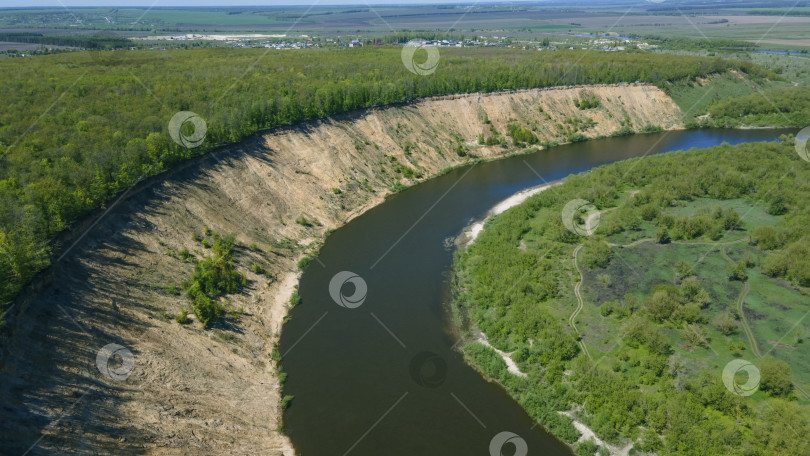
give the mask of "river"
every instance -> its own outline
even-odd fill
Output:
[[[488,455],[493,437],[502,432],[514,433],[526,442],[529,455],[571,455],[569,448],[535,423],[499,385],[488,382],[463,361],[462,355],[452,349],[457,339],[446,303],[450,302],[448,276],[453,254],[452,239],[473,221],[484,216],[497,203],[520,191],[604,164],[636,156],[728,143],[773,140],[786,130],[716,130],[710,129],[656,133],[589,141],[460,168],[403,191],[334,232],[323,245],[318,258],[307,267],[300,282],[301,305],[291,311],[291,319],[284,327],[279,349],[287,377],[284,393],[295,396],[284,416],[284,428],[300,455],[443,455]],[[350,274],[338,280],[330,296],[330,282],[340,271],[352,271],[359,279],[349,278],[341,292],[335,292]],[[515,447],[507,442],[502,454],[513,454]]]

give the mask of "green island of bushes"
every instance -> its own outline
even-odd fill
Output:
[[[783,136],[781,143],[751,143],[631,159],[576,175],[490,220],[473,245],[455,254],[455,314],[470,342],[463,349],[468,362],[502,384],[533,418],[569,444],[580,438],[570,415],[590,427],[600,439],[621,448],[633,441],[635,451],[669,455],[809,455],[810,375],[805,367],[810,356],[810,320],[803,319],[810,311],[810,165],[798,156],[791,137]],[[587,199],[599,210],[601,221],[594,236],[580,236],[565,228],[561,216],[564,205],[574,199]],[[753,396],[737,395],[723,383],[722,370],[733,359],[744,359],[756,366],[762,377]],[[493,350],[475,341],[476,330],[482,331],[494,347],[510,355],[525,376],[510,373],[504,360]],[[576,451],[593,455],[596,445],[585,441]],[[583,303],[580,309],[576,293],[580,291]]]

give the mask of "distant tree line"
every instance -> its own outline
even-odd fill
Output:
[[[631,37],[648,41],[652,44],[658,44],[662,49],[675,50],[700,51],[714,51],[718,50],[737,51],[751,51],[760,48],[757,44],[751,42],[728,39],[714,38],[694,38],[656,35],[646,35],[630,34]]]
[[[135,46],[134,42],[110,32],[106,33],[86,34],[72,34],[68,35],[56,34],[45,34],[30,32],[9,32],[5,33],[0,33],[0,41],[5,41],[22,43],[54,45],[64,46],[95,50],[102,49],[124,49]]]

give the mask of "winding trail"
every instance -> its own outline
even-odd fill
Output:
[[[568,320],[569,325],[577,336],[579,346],[589,359],[593,360],[583,339],[581,334],[576,327],[575,321],[585,305],[580,291],[584,278],[578,264],[578,254],[585,244],[580,244],[574,250],[572,254],[573,264],[579,276],[574,288],[574,292],[577,299],[577,306],[570,316]],[[737,301],[737,308],[740,314],[744,329],[755,356],[759,359],[761,356],[752,332],[744,316],[743,309],[743,303],[746,296],[750,289],[750,283],[746,280],[743,291]],[[746,242],[745,238],[739,240],[720,242],[698,242],[672,241],[671,243],[690,245],[704,245],[719,246],[721,247]],[[628,248],[633,247],[648,242],[654,242],[656,238],[642,238],[627,244],[608,243],[611,247]],[[733,260],[725,254],[725,250],[720,247],[720,251],[727,260],[733,263]]]
[[[579,279],[575,285],[574,290],[578,303],[577,307],[568,319],[569,324],[576,335],[578,343],[583,351],[588,356],[589,360],[593,360],[581,335],[575,325],[576,318],[583,308],[584,302],[580,292],[580,289],[584,278],[578,265],[577,257],[579,252],[584,245],[585,244],[579,244],[574,250],[572,254],[574,267],[579,275]]]
[[[750,290],[750,283],[747,279],[744,284],[744,287],[737,301],[736,306],[737,310],[739,313],[743,329],[749,341],[753,354],[760,360],[762,356],[752,331],[746,319],[744,312],[744,300]]]
[[[744,310],[744,300],[750,290],[750,281],[746,279],[743,289],[736,302],[735,307],[739,314],[743,329],[749,342],[752,352],[757,359],[761,359],[762,357],[752,331],[745,317]],[[721,248],[720,251],[722,256],[731,264],[735,264],[734,260],[728,256],[724,248]]]
[[[753,355],[760,361],[763,357],[760,351],[753,333],[745,317],[744,310],[744,301],[750,290],[750,281],[746,280],[742,291],[736,303],[736,308],[739,313],[742,326],[751,347]],[[803,395],[806,399],[810,400],[810,394],[794,381],[793,385],[798,392]],[[720,251],[724,258],[732,264],[735,262],[726,254],[725,249],[721,248]]]

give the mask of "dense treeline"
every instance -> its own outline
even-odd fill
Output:
[[[600,334],[607,340],[620,339],[608,353],[593,354],[595,358],[605,356],[608,362],[590,361],[566,327],[552,314],[551,306],[573,308],[571,291],[573,271],[571,254],[577,244],[584,243],[583,263],[599,269],[612,260],[603,235],[638,230],[642,223],[654,223],[688,240],[700,236],[687,228],[692,222],[705,227],[704,239],[711,237],[715,225],[729,233],[742,228],[739,213],[715,205],[688,217],[668,216],[665,209],[699,198],[726,199],[749,198],[779,217],[779,224],[751,230],[750,242],[766,257],[762,269],[768,271],[770,262],[787,265],[771,272],[805,286],[803,271],[810,271],[810,244],[806,239],[810,222],[810,165],[798,157],[790,137],[783,137],[783,142],[743,144],[629,160],[567,178],[563,185],[551,188],[491,220],[472,246],[457,254],[455,265],[457,305],[497,348],[510,353],[527,378],[510,375],[496,353],[476,344],[468,354],[485,373],[499,380],[540,424],[551,418],[548,428],[568,441],[576,440],[567,423],[553,416],[580,403],[591,428],[602,438],[614,442],[625,436],[636,440],[636,449],[664,455],[808,455],[809,409],[794,400],[789,365],[769,358],[761,363],[762,382],[756,400],[731,393],[722,383],[720,372],[693,366],[688,374],[667,333],[678,330],[688,343],[705,344],[705,325],[713,324],[726,334],[735,331],[734,316],[722,314],[710,323],[703,313],[710,299],[704,283],[691,276],[691,264],[676,264],[678,284],[660,283],[643,300],[630,293],[623,301],[602,304],[601,316],[621,320],[619,334]],[[588,200],[601,210],[610,209],[594,237],[586,239],[567,230],[560,219],[564,204],[579,197]],[[658,236],[658,242],[670,242],[670,236]],[[740,261],[743,271],[752,266]]]
[[[37,44],[56,45],[98,50],[103,49],[125,49],[136,45],[135,43],[111,32],[90,34],[74,34],[70,35],[50,34],[45,34],[30,32],[11,32],[9,33],[0,33],[0,41],[5,41],[23,43]]]
[[[663,49],[676,50],[699,51],[723,50],[746,51],[755,50],[760,47],[752,42],[728,39],[712,38],[697,38],[651,35],[640,35],[630,34],[630,37],[647,40],[658,45]]]
[[[590,53],[586,51],[536,52],[501,49],[441,49],[442,59],[435,73],[429,76],[414,75],[402,65],[400,48],[378,47],[340,51],[304,50],[294,52],[253,49],[202,49],[183,51],[101,51],[0,61],[2,104],[0,108],[0,277],[0,303],[4,306],[37,271],[47,264],[48,240],[71,223],[145,176],[153,175],[221,144],[236,142],[257,131],[363,108],[405,102],[424,96],[564,85],[643,81],[662,85],[735,68],[757,78],[773,76],[761,68],[747,63],[695,57],[678,57],[632,53]],[[190,150],[172,141],[166,127],[177,111],[193,111],[206,119],[207,135],[201,146]]]
[[[401,32],[388,34],[381,37],[374,37],[363,40],[367,44],[383,43],[388,44],[402,44],[416,40],[420,41],[429,40],[454,40],[460,42],[467,38],[464,34],[457,33],[432,31],[433,32]]]
[[[766,126],[787,126],[804,127],[810,125],[810,87],[794,87],[790,88],[771,90],[764,93],[755,93],[741,97],[724,99],[715,102],[709,108],[710,117],[709,121],[712,125],[721,126],[755,125]]]

